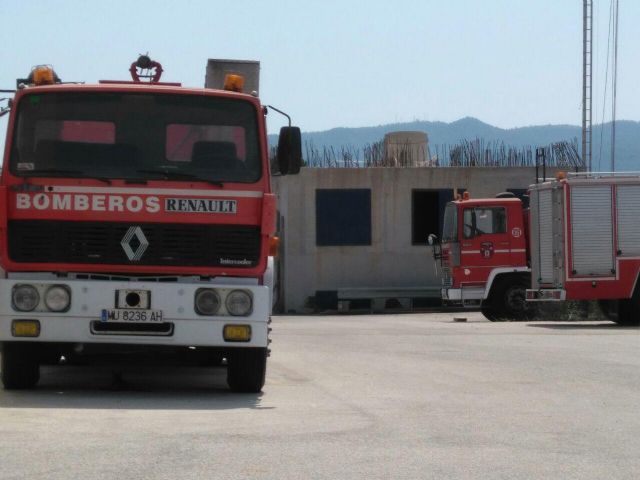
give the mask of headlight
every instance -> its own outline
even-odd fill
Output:
[[[31,285],[14,285],[12,295],[13,306],[15,310],[28,312],[33,310],[38,306],[40,299],[39,293],[35,287]]]
[[[246,316],[250,314],[252,309],[252,299],[249,293],[243,290],[233,290],[226,298],[225,304],[229,314],[235,316]]]
[[[220,307],[220,298],[215,290],[202,288],[196,291],[195,298],[195,309],[198,314],[203,315],[215,315]]]
[[[63,312],[69,309],[71,298],[70,292],[67,287],[60,285],[54,285],[49,287],[44,296],[44,301],[47,308],[53,312]]]

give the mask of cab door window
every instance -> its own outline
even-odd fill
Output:
[[[476,207],[464,209],[463,220],[464,220],[463,233],[464,238],[468,239],[483,235],[506,233],[506,213],[504,207]]]

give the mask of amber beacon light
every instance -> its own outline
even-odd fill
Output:
[[[32,82],[35,85],[50,85],[55,83],[55,74],[53,68],[49,65],[41,65],[33,67],[31,74]]]
[[[226,74],[224,82],[224,90],[232,91],[237,92],[243,92],[244,86],[244,78],[242,75],[234,74]]]

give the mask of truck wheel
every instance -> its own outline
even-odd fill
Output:
[[[640,325],[640,309],[639,300],[635,292],[631,299],[619,300],[617,318],[612,318],[617,324],[625,326],[635,326]]]
[[[16,389],[29,389],[34,387],[39,380],[40,375],[38,358],[32,346],[27,344],[13,343],[6,343],[3,347],[0,364],[1,372],[1,379],[5,389],[9,390]]]
[[[227,382],[231,390],[237,392],[257,393],[260,392],[265,382],[266,367],[267,359],[267,348],[238,348],[229,355],[228,359]]]
[[[617,322],[618,318],[618,300],[598,300],[598,305],[603,316],[607,319],[611,321]]]
[[[530,320],[536,316],[536,307],[531,303],[526,301],[526,293],[527,285],[521,281],[516,280],[509,282],[505,282],[500,285],[499,289],[496,293],[496,316],[507,320],[522,321]]]
[[[485,305],[481,305],[481,312],[488,320],[493,322],[500,321],[502,320],[497,316],[497,315],[493,307]]]

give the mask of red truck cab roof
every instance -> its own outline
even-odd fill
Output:
[[[518,198],[471,198],[467,199],[463,199],[455,200],[453,202],[458,205],[463,206],[495,206],[516,204],[523,202]]]

